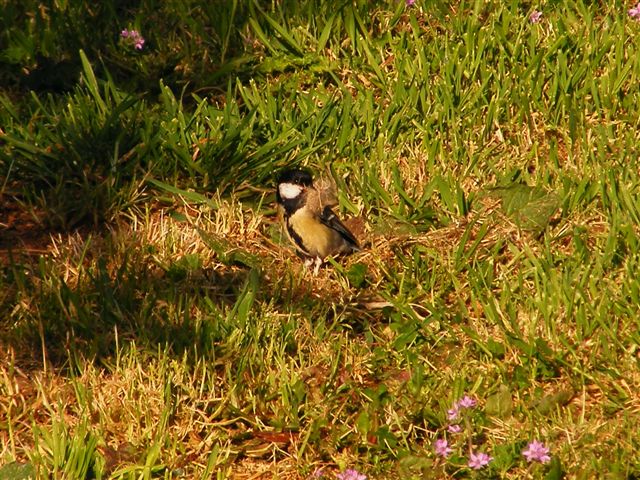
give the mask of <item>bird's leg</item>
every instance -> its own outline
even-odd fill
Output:
[[[314,265],[313,272],[313,276],[317,276],[319,272],[319,270],[323,262],[323,259],[319,257],[314,257],[316,258],[309,257],[304,260],[304,266],[307,268],[311,268],[312,265]]]
[[[319,270],[323,262],[323,259],[319,257],[315,257],[315,262],[314,275],[317,276],[319,272]]]

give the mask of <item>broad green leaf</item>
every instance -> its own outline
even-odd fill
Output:
[[[545,415],[549,413],[557,407],[566,405],[573,397],[575,394],[574,390],[568,389],[566,390],[562,390],[553,394],[547,395],[543,397],[533,405],[534,407],[540,414]]]
[[[548,225],[560,205],[560,198],[554,193],[550,193],[539,187],[533,187],[523,184],[515,184],[507,187],[498,187],[491,190],[491,195],[498,197],[501,200],[503,212],[512,219],[518,226],[524,230],[533,232],[537,235],[541,234]]]
[[[500,385],[498,392],[487,398],[485,409],[486,413],[491,416],[496,416],[503,419],[509,418],[511,415],[513,406],[512,403],[512,396],[508,387],[504,385]]]
[[[12,462],[7,464],[0,468],[0,479],[5,480],[34,480],[36,477],[36,470],[32,463],[26,463]]]

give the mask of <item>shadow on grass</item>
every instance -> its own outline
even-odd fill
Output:
[[[231,326],[229,315],[240,298],[247,295],[249,278],[256,275],[247,269],[230,268],[224,271],[203,269],[186,274],[181,267],[166,271],[133,264],[127,259],[113,270],[102,260],[82,274],[74,286],[46,271],[46,260],[30,266],[15,263],[4,267],[2,275],[7,294],[3,302],[5,311],[2,337],[8,346],[18,352],[28,352],[36,363],[44,362],[43,351],[48,364],[57,367],[64,366],[72,355],[97,361],[114,354],[118,343],[123,344],[132,341],[155,350],[157,345],[168,345],[178,356],[189,350],[205,356],[215,355],[216,345],[224,340]]]
[[[89,2],[72,2],[53,8],[42,7],[40,2],[28,0],[21,2],[7,2],[0,22],[0,87],[22,97],[30,91],[60,94],[72,90],[78,83],[81,66],[78,50],[84,50],[93,64],[104,66],[98,76],[109,76],[132,93],[158,94],[160,80],[177,92],[224,92],[231,81],[248,79],[260,71],[260,63],[267,49],[276,57],[277,71],[307,63],[305,48],[287,31],[298,27],[318,35],[323,23],[318,18],[328,18],[337,11],[352,19],[355,10],[362,19],[369,18],[376,2],[343,2],[338,6],[333,2],[316,1],[305,4],[292,1],[276,2],[257,0],[249,2],[227,1],[161,2],[157,0]],[[119,35],[125,29],[138,31],[146,40],[139,50]]]
[[[0,37],[1,68],[0,87],[12,89],[18,96],[29,91],[61,93],[71,90],[78,83],[81,64],[77,51],[84,49],[91,61],[104,65],[116,81],[127,83],[132,91],[142,89],[149,93],[157,92],[160,79],[177,88],[189,84],[195,90],[204,87],[226,87],[227,75],[250,71],[239,67],[244,64],[237,59],[245,57],[246,43],[243,36],[248,21],[249,9],[234,2],[196,2],[188,5],[151,0],[132,2],[113,0],[99,3],[73,2],[54,8],[41,8],[40,2],[10,2],[5,6],[0,23],[3,33]],[[143,49],[137,50],[120,38],[122,29],[137,29],[146,39]],[[244,63],[252,64],[247,57]]]
[[[327,311],[317,320],[332,324],[340,313],[330,310],[331,305],[340,307],[340,299],[326,291],[318,295],[310,285],[289,287],[281,285],[282,272],[264,274],[259,266],[249,266],[236,257],[225,259],[226,263],[204,267],[196,255],[186,255],[163,265],[153,260],[153,253],[130,252],[120,259],[108,258],[87,259],[88,267],[66,265],[65,269],[79,269],[75,280],[65,280],[65,275],[53,261],[42,256],[30,256],[15,250],[0,269],[0,285],[5,292],[0,304],[0,334],[2,347],[16,351],[20,366],[37,368],[45,363],[57,369],[75,364],[74,359],[85,359],[98,363],[116,354],[119,347],[131,342],[152,352],[163,348],[180,359],[185,355],[192,361],[218,361],[222,358],[236,359],[244,348],[260,348],[260,344],[270,342],[269,335],[260,324],[267,314],[264,308],[303,318],[311,311]],[[347,313],[343,321],[356,331],[360,328],[354,316]],[[289,353],[294,354],[297,348],[294,342],[287,341]]]

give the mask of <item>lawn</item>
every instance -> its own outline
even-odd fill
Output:
[[[372,1],[154,0],[122,2],[3,0],[0,21],[0,479],[362,479],[481,478],[530,479],[640,479],[640,3],[560,0],[542,2],[401,0]],[[305,167],[337,185],[337,212],[364,246],[361,252],[328,261],[317,275],[305,267],[283,233],[275,201],[275,181],[283,168]]]

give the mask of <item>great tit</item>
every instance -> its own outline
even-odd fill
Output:
[[[325,196],[314,183],[312,175],[308,171],[296,169],[284,171],[278,179],[276,197],[284,212],[283,218],[286,231],[292,242],[305,259],[305,265],[309,266],[315,262],[314,274],[317,274],[321,265],[326,257],[343,253],[347,254],[359,250],[359,245],[354,236],[338,218],[327,203]]]

